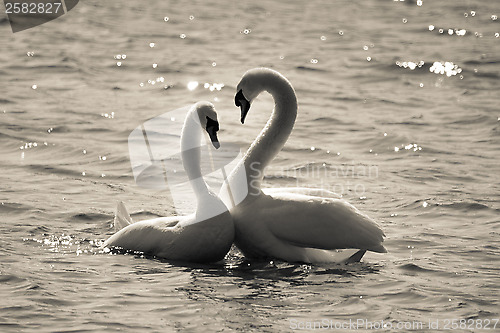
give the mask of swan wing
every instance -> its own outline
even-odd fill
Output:
[[[330,250],[351,248],[379,252],[387,252],[382,244],[384,236],[383,232],[375,222],[344,200],[340,199],[281,192],[265,197],[266,203],[261,206],[264,210],[261,216],[270,216],[266,222],[271,232],[279,239],[297,246],[304,247]]]
[[[174,241],[178,234],[175,230],[175,226],[178,224],[180,217],[174,216],[172,217],[162,217],[133,223],[126,226],[117,232],[104,242],[104,247],[108,246],[119,247],[127,250],[140,251],[148,253],[157,253],[159,245],[167,247],[169,243]]]
[[[117,232],[104,242],[103,247],[113,247],[133,251],[138,251],[164,258],[171,260],[175,260],[199,262],[215,262],[221,260],[229,250],[234,239],[234,230],[230,214],[226,213],[199,223],[190,223],[195,215],[183,216],[162,217],[133,223]]]

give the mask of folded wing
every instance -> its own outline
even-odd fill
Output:
[[[279,217],[268,221],[268,226],[270,230],[277,238],[297,246],[321,249],[341,249],[350,248],[380,252],[387,252],[382,244],[384,233],[374,221],[362,213],[349,203],[342,199],[314,196],[289,192],[276,192],[266,198],[270,202],[265,206],[267,211],[264,215]]]

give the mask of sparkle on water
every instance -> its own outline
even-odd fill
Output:
[[[26,142],[24,145],[20,146],[20,148],[21,150],[34,148],[38,146],[38,143],[36,142]]]
[[[454,76],[461,73],[462,69],[452,62],[439,62],[437,61],[429,68],[430,72],[437,74],[445,75],[449,77]]]
[[[224,83],[215,83],[209,84],[211,83],[206,83],[203,85],[205,89],[209,89],[211,91],[215,91],[215,90],[219,91],[224,87]]]
[[[447,31],[447,34],[451,36],[453,35],[460,36],[465,36],[467,32],[467,30],[462,28],[440,28],[437,30],[439,34],[444,34],[445,31]],[[432,25],[432,24],[428,26],[428,30],[430,31],[434,31],[436,29],[435,25]]]
[[[101,117],[112,119],[115,117],[115,112],[110,112],[112,113],[101,113]]]
[[[198,81],[190,81],[189,83],[188,81],[187,88],[188,90],[192,91],[196,89],[198,87],[199,83]]]
[[[409,61],[396,61],[396,65],[402,68],[413,70],[417,69],[415,68],[420,68],[426,63],[422,60],[421,60],[417,62]]]
[[[421,151],[422,149],[422,147],[415,143],[411,143],[406,145],[402,143],[400,147],[394,147],[394,151],[397,152],[398,152],[402,149],[411,151],[412,149],[415,153],[417,151]]]

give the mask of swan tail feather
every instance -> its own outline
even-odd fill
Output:
[[[346,258],[345,263],[353,263],[360,262],[361,258],[363,257],[366,252],[366,250],[360,250],[358,251],[347,259]]]
[[[133,223],[133,221],[128,212],[124,204],[122,201],[118,203],[114,220],[114,227],[116,233],[118,231]]]

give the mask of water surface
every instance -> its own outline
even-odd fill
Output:
[[[500,66],[500,10],[494,1],[290,1],[286,3],[211,1],[130,2],[85,0],[62,18],[13,35],[5,17],[1,18],[0,95],[0,238],[0,330],[7,331],[59,332],[116,330],[187,331],[253,331],[284,332],[320,321],[346,322],[359,319],[393,324],[395,332],[397,323],[422,323],[424,331],[430,330],[429,321],[438,321],[442,331],[447,320],[467,320],[474,325],[499,318],[499,182],[500,116],[498,101]],[[244,126],[239,123],[239,110],[232,105],[236,86],[244,71],[257,66],[268,66],[281,72],[293,83],[299,99],[299,113],[292,136],[267,171],[265,186],[305,186],[332,189],[377,221],[385,231],[388,254],[367,253],[362,263],[344,266],[291,264],[282,262],[249,263],[233,248],[224,262],[206,266],[167,262],[138,255],[115,255],[103,252],[98,245],[113,233],[112,222],[117,201],[124,201],[135,219],[176,214],[169,193],[136,187],[130,165],[127,137],[134,128],[151,118],[202,99],[214,102],[221,120],[220,142],[237,143],[246,149],[269,117],[273,101],[265,94],[255,102]],[[210,89],[216,82],[224,87]]]

